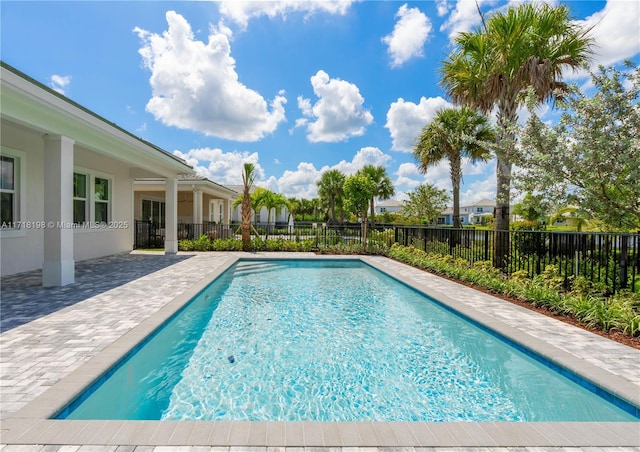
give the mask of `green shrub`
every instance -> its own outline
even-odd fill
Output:
[[[552,312],[573,317],[585,325],[607,331],[616,330],[632,336],[640,336],[640,294],[623,291],[608,299],[594,293],[594,284],[586,283],[581,276],[573,280],[573,291],[569,293],[562,292],[564,280],[556,266],[550,264],[542,274],[532,279],[528,278],[526,271],[515,272],[508,278],[493,267],[490,262],[480,261],[470,265],[467,260],[425,252],[415,248],[395,244],[387,251],[390,257],[417,267],[472,283],[503,294],[514,296],[535,306],[547,308]]]

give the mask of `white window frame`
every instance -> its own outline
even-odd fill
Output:
[[[85,203],[84,222],[78,225],[86,224],[86,223],[91,221],[90,210],[90,195],[91,191],[90,187],[91,181],[91,175],[84,171],[73,171],[74,179],[76,174],[86,176],[85,185],[86,190],[84,198],[75,197],[75,193],[73,193],[73,199],[74,203],[73,207],[74,211],[74,221],[75,219],[75,200],[83,200]]]
[[[14,196],[13,209],[14,223],[18,223],[26,221],[26,152],[2,146],[0,149],[0,155],[13,158],[14,160]],[[14,228],[4,228],[0,229],[0,238],[17,237],[22,237],[26,236],[26,227],[16,227]],[[41,221],[44,219],[34,219],[35,220]]]
[[[108,180],[108,211],[107,209],[108,222],[113,222],[113,210],[114,202],[113,193],[115,177],[111,174],[105,173],[82,167],[74,166],[74,173],[84,174],[88,177],[87,181],[88,193],[87,203],[88,203],[87,211],[88,215],[86,222],[91,225],[96,225],[95,216],[96,209],[95,208],[96,199],[95,192],[95,179],[99,178]],[[74,229],[75,232],[87,232],[108,231],[112,228],[96,228],[92,227],[88,228],[79,227]]]

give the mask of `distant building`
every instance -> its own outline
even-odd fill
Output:
[[[462,225],[475,224],[481,224],[492,218],[496,204],[494,200],[484,199],[469,205],[460,206],[460,217]],[[438,217],[437,223],[443,225],[453,225],[453,208],[449,207]]]
[[[404,207],[404,203],[401,201],[391,199],[391,200],[382,201],[375,205],[374,210],[376,214],[393,213],[401,213]]]

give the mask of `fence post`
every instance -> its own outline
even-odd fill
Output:
[[[483,260],[485,261],[489,260],[489,230],[485,230],[484,233],[484,256]]]
[[[628,241],[629,235],[627,234],[621,236],[620,264],[620,288],[624,290],[627,286],[628,274]]]

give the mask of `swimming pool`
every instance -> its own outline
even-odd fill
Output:
[[[144,419],[378,421],[622,421],[636,418],[491,335],[416,292],[360,262],[256,261],[241,262],[221,276],[158,332],[58,416],[63,419]]]

